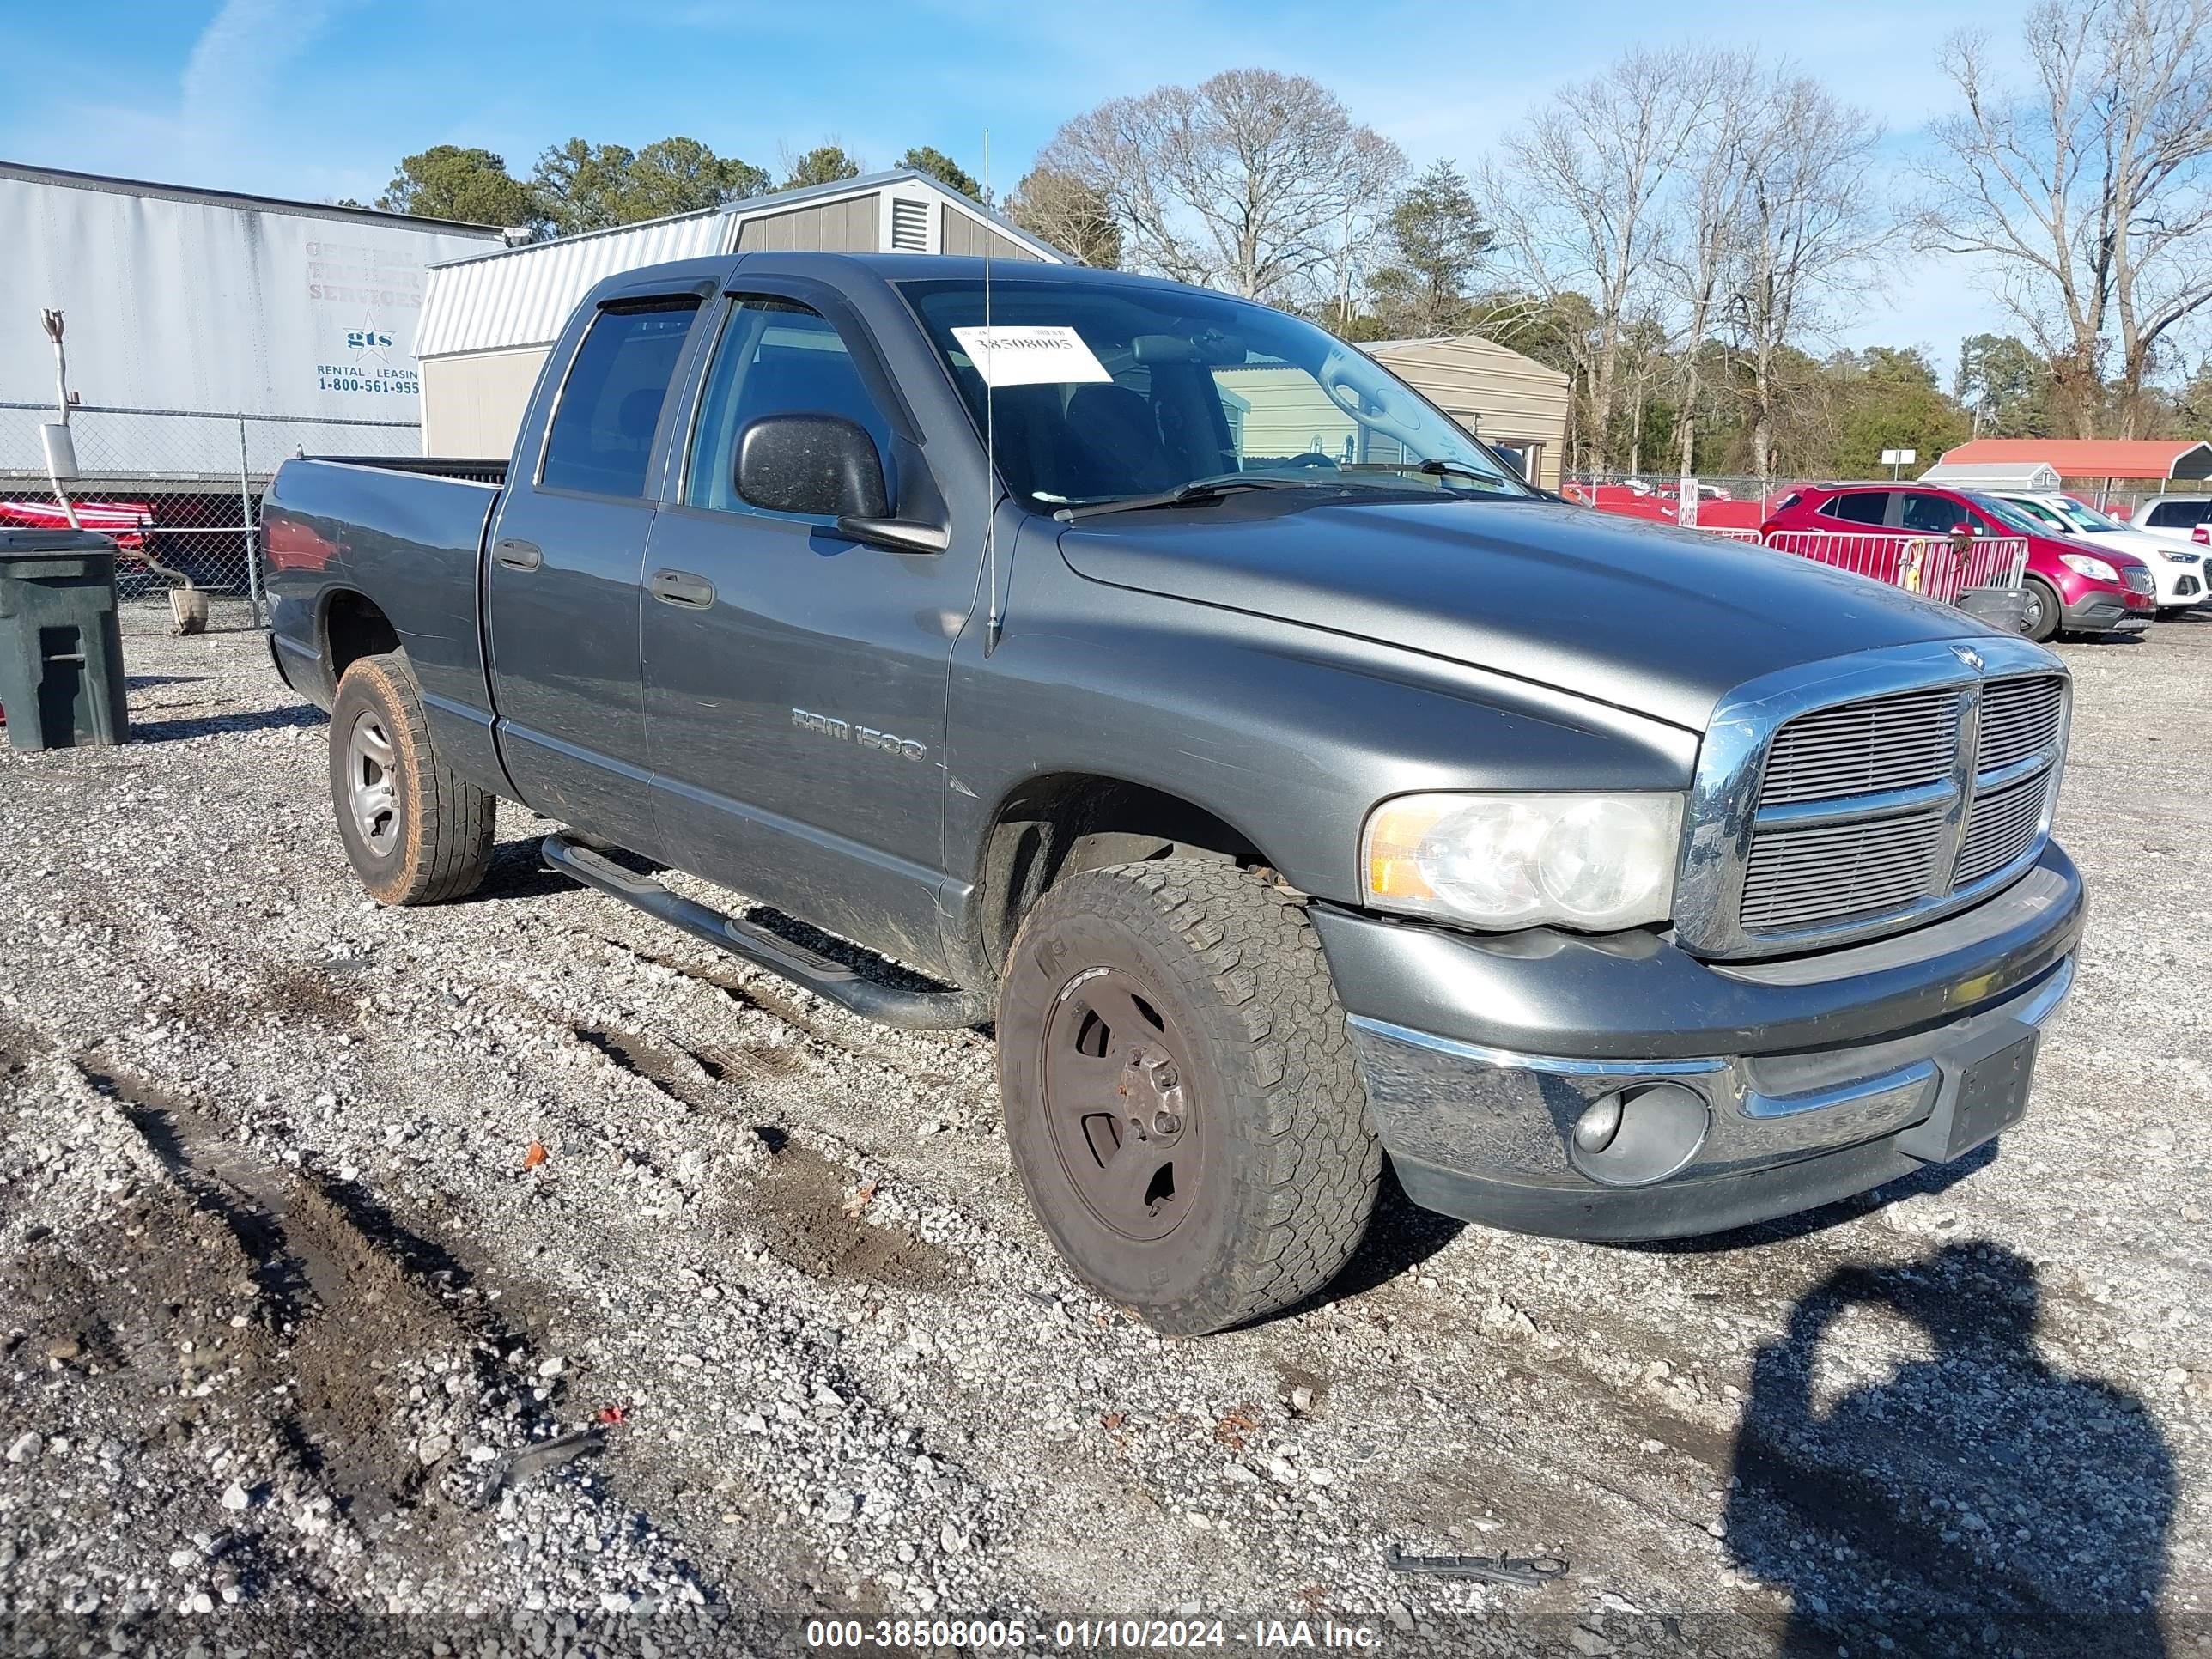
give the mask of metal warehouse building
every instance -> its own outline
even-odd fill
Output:
[[[430,266],[504,243],[497,228],[0,162],[0,526],[82,524],[117,533],[130,562],[125,596],[155,599],[186,580],[222,599],[217,626],[240,625],[259,618],[258,567],[253,554],[259,498],[276,467],[296,452],[401,455],[419,451],[422,396],[415,350]],[[40,313],[62,313],[72,409],[52,449],[62,492],[50,483],[46,426],[58,425],[56,362]]]
[[[42,474],[37,421],[52,418],[56,372],[40,311],[64,313],[70,389],[96,410],[176,410],[297,420],[363,420],[413,424],[420,419],[416,345],[429,266],[502,244],[499,229],[368,210],[0,163],[0,404],[37,404],[48,413],[0,419],[0,472]],[[205,470],[205,434],[183,423],[139,419],[96,459],[104,469],[147,476]],[[326,430],[307,441],[329,447]],[[100,446],[96,428],[80,448]]]
[[[417,351],[422,366],[424,453],[448,456],[507,456],[541,366],[575,304],[596,283],[612,274],[671,260],[750,251],[914,252],[1065,263],[1064,255],[927,174],[909,168],[776,193],[698,211],[459,259],[431,270]]]

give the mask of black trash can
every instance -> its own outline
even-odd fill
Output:
[[[0,528],[0,711],[4,711],[9,742],[18,750],[124,743],[128,738],[125,685],[114,581],[115,543],[109,537],[83,531]]]

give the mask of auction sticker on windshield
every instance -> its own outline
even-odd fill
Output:
[[[1112,378],[1072,325],[1037,325],[1014,327],[965,326],[950,330],[988,386],[1109,381]]]

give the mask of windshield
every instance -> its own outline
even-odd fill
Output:
[[[1968,492],[1962,492],[1981,510],[2007,526],[2015,531],[2039,537],[2051,535],[2054,526],[2047,518],[2030,513],[2022,505],[2002,498]]]
[[[2023,497],[2002,497],[2003,502],[2015,511],[2036,520],[2046,529],[2063,533],[2069,532],[2074,526],[2051,504],[2039,499]]]
[[[1252,302],[1182,288],[994,278],[988,335],[981,279],[929,279],[900,284],[968,403],[980,432],[993,428],[997,463],[1010,488],[1044,514],[1220,484],[1423,496],[1533,494],[1510,466],[1373,361],[1309,322]]]
[[[2122,531],[2132,528],[2069,497],[2052,497],[2046,500],[2048,508],[2064,520],[2073,529],[2091,533],[2102,533]]]

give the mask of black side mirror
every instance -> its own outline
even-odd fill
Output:
[[[745,426],[738,441],[734,482],[738,496],[749,504],[771,511],[809,515],[881,520],[888,515],[889,507],[881,460],[872,438],[854,421],[833,415],[798,413],[763,416]]]

